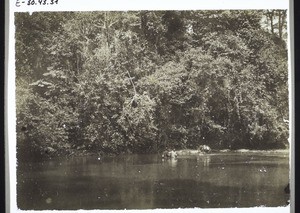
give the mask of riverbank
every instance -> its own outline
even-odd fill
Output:
[[[221,149],[219,150],[213,150],[210,152],[215,153],[222,153],[233,152],[244,153],[242,152],[253,153],[265,152],[270,153],[289,153],[289,149],[281,149],[263,150],[259,150],[241,149],[234,150],[226,149]],[[193,149],[185,149],[181,150],[174,150],[178,153],[176,154],[198,154],[199,152],[199,150]]]
[[[44,150],[36,150],[26,153],[25,155],[24,151],[22,156],[20,153],[23,153],[18,151],[17,156],[18,160],[22,161],[23,160],[34,160],[52,158],[63,158],[76,157],[93,156],[97,158],[108,157],[112,157],[120,155],[129,154],[140,154],[136,153],[125,152],[115,153],[96,150],[76,149],[57,149],[49,148]],[[261,154],[265,153],[272,154],[280,153],[288,155],[289,153],[289,149],[283,149],[261,150],[239,149],[234,150],[232,149],[221,149],[219,150],[213,149],[208,153],[202,152],[197,149],[182,149],[178,150],[175,150],[177,156],[200,155],[207,155],[227,153],[257,153],[261,153]],[[164,151],[159,151],[151,153],[146,154],[157,154],[161,155]]]
[[[247,153],[260,154],[258,153],[264,154],[262,153],[271,154],[289,154],[289,149],[284,149],[264,150],[259,150],[241,149],[233,150],[225,149],[217,150],[213,150],[209,153],[202,152],[196,149],[183,149],[179,150],[175,150],[175,151],[178,156],[191,155],[203,155],[227,153],[229,154],[232,153]],[[112,157],[120,155],[129,154],[139,154],[137,153],[112,153],[98,152],[83,150],[73,150],[67,155],[59,154],[59,156],[67,156],[71,157],[75,156],[86,156],[105,157]],[[163,152],[157,152],[157,154],[161,154]],[[156,154],[154,153],[146,153],[149,154]]]

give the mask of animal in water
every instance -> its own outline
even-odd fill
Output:
[[[211,148],[209,146],[205,145],[200,145],[198,148],[198,149],[200,152],[209,153],[211,152]]]
[[[175,150],[170,150],[172,151],[164,151],[162,155],[162,158],[176,158],[177,156],[177,152],[176,154]]]

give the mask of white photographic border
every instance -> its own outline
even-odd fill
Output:
[[[294,147],[294,103],[294,87],[293,82],[294,78],[293,53],[293,46],[294,42],[293,37],[293,1],[285,0],[150,0],[62,0],[58,0],[58,5],[37,5],[29,6],[26,4],[28,0],[6,0],[6,48],[5,103],[5,128],[6,136],[5,140],[6,166],[6,206],[7,212],[26,212],[17,208],[16,193],[16,133],[15,78],[15,39],[14,12],[28,12],[30,13],[44,11],[124,11],[145,10],[205,10],[228,9],[288,9],[288,27],[289,89],[289,101],[290,156],[291,197],[291,204],[285,207],[279,207],[273,208],[265,207],[243,208],[202,209],[198,208],[192,209],[165,209],[143,210],[94,210],[60,211],[56,210],[50,211],[25,211],[28,212],[129,212],[185,212],[226,212],[241,212],[245,213],[256,212],[286,213],[294,210],[294,178]]]

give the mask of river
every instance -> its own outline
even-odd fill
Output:
[[[81,157],[59,158],[34,162],[19,162],[17,169],[17,204],[20,209],[49,210],[55,209],[59,210],[92,209],[144,209],[167,208],[190,208],[194,207],[205,208],[245,207],[264,206],[270,207],[285,206],[290,196],[283,191],[289,180],[289,157],[287,152],[230,152],[226,153],[217,153],[187,156],[180,156],[176,159],[169,159],[163,160],[160,155],[122,155],[115,157],[103,157],[99,158],[94,156]]]

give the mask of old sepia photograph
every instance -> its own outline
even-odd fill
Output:
[[[287,10],[279,9],[259,10],[154,10],[116,11],[14,12],[15,33],[16,157],[16,192],[17,208],[21,210],[136,210],[155,209],[281,207],[290,206],[290,147],[289,114],[288,15]]]

